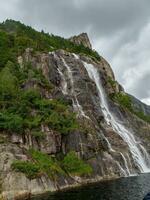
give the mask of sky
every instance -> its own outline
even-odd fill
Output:
[[[116,78],[124,87],[126,92],[130,93],[144,102],[150,105],[150,0],[28,0],[0,0],[0,20],[1,22],[9,18],[18,20],[39,30],[43,30],[66,38],[83,32],[87,32],[91,41],[93,48],[109,62],[114,71]]]

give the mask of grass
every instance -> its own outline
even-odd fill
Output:
[[[12,165],[12,169],[18,172],[22,172],[23,173],[30,179],[34,179],[39,177],[43,174],[47,174],[51,179],[55,180],[60,176],[64,176],[67,174],[82,176],[83,175],[89,175],[92,173],[92,169],[90,165],[86,164],[83,160],[77,157],[75,152],[73,151],[70,152],[60,160],[58,161],[57,159],[50,156],[46,154],[36,150],[32,149],[30,149],[29,152],[28,152],[32,160],[33,161],[23,161],[17,160],[19,161],[14,161]]]
[[[13,161],[12,168],[12,169],[16,170],[15,171],[24,173],[29,179],[33,179],[38,177],[40,175],[41,171],[40,167],[36,164],[28,161],[15,161],[14,163]]]
[[[72,151],[68,153],[64,158],[62,162],[63,167],[65,170],[66,171],[71,174],[74,175],[78,175],[80,176],[85,175],[89,174],[88,175],[92,173],[92,168],[82,160],[79,158],[77,156],[74,151]]]

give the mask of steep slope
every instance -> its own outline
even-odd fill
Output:
[[[94,51],[86,47],[85,41],[89,42],[89,38],[81,42],[81,36],[79,36],[80,46],[62,38],[38,32],[17,22],[10,20],[0,25],[1,33],[5,39],[1,46],[3,49],[0,75],[1,77],[0,85],[1,103],[0,126],[0,190],[2,199],[10,199],[27,197],[33,194],[43,193],[47,191],[54,191],[91,182],[131,175],[137,173],[146,172],[150,171],[150,162],[149,158],[150,148],[149,144],[150,138],[150,134],[149,113],[145,112],[141,115],[137,114],[142,110],[135,110],[132,99],[125,93],[120,85],[116,81],[112,69],[108,63]],[[9,55],[5,52],[9,49]],[[78,40],[77,35],[74,39]],[[18,39],[22,42],[17,43]]]

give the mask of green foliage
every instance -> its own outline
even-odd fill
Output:
[[[34,138],[39,139],[44,139],[44,133],[42,131],[36,130],[33,129],[31,132],[32,136],[34,136]]]
[[[72,131],[78,128],[78,125],[76,121],[75,115],[74,115],[70,113],[63,113],[53,112],[46,120],[46,122],[49,126],[50,127],[54,130],[55,130],[63,134],[67,134]]]
[[[46,34],[42,31],[43,32],[38,32],[30,27],[15,21],[11,20],[6,20],[6,22],[0,24],[0,68],[3,68],[0,72],[0,111],[1,115],[0,116],[1,120],[0,129],[10,132],[25,133],[27,129],[29,133],[29,131],[38,137],[40,131],[40,127],[41,123],[46,124],[52,129],[57,131],[63,134],[66,134],[75,129],[79,127],[76,121],[75,115],[70,112],[68,106],[61,101],[57,100],[49,100],[42,97],[39,91],[41,87],[50,91],[54,86],[43,76],[42,71],[35,68],[29,63],[24,63],[24,67],[20,69],[16,62],[17,56],[21,54],[27,47],[31,47],[35,50],[40,51],[49,51],[53,49],[65,49],[72,52],[81,51],[81,53],[87,53],[92,56],[96,55],[92,51],[84,47],[75,45],[69,41],[57,36]],[[24,87],[26,83],[31,82],[37,86],[36,88],[26,89]],[[34,131],[38,129],[38,132]]]
[[[0,100],[2,101],[7,100],[7,101],[12,99],[12,98],[16,97],[16,96],[18,92],[18,88],[17,81],[16,77],[12,74],[11,69],[13,67],[13,63],[9,62],[8,62],[5,67],[4,67],[0,73]]]
[[[38,177],[40,174],[41,170],[39,166],[35,163],[34,163],[27,161],[16,161],[12,163],[12,167],[15,171],[24,173],[29,179],[33,179]]]
[[[68,107],[64,104],[57,100],[52,100],[42,99],[36,101],[35,104],[43,118],[43,121],[51,128],[63,134],[68,134],[69,132],[74,130],[78,128],[78,124],[74,113],[69,112]]]
[[[134,111],[134,114],[138,116],[140,118],[149,123],[150,123],[150,115],[145,115],[143,112],[139,111]]]
[[[29,105],[33,105],[36,100],[36,99],[40,99],[41,97],[39,92],[38,91],[38,90],[30,88],[31,89],[24,90],[21,95],[21,99],[27,104]]]
[[[112,80],[111,76],[110,78],[109,76],[108,81],[112,87],[115,87],[116,83],[116,81],[114,80]]]
[[[16,114],[11,113],[1,112],[0,115],[0,130],[7,130],[9,132],[15,132],[17,133],[22,132],[23,125],[23,121],[22,117]]]
[[[49,175],[50,177],[54,178],[59,174],[64,174],[63,170],[62,170],[57,161],[52,158],[46,154],[43,153],[39,151],[31,150],[30,149],[30,154],[41,170],[42,171]]]
[[[52,129],[58,131],[63,134],[66,134],[78,127],[77,126],[75,115],[70,113],[67,105],[59,100],[51,100],[43,98],[38,90],[33,88],[28,89],[24,90],[19,87],[19,81],[21,85],[21,83],[31,78],[35,77],[38,82],[47,88],[47,85],[51,86],[45,79],[42,75],[40,71],[36,70],[28,63],[27,64],[24,71],[19,71],[19,69],[15,69],[13,63],[9,62],[5,66],[0,73],[1,78],[0,81],[0,114],[1,112],[0,119],[1,117],[0,128],[2,130],[6,130],[10,132],[25,133],[26,128],[27,129],[33,132],[33,129],[37,129],[37,127],[39,132],[41,123],[45,123]],[[30,71],[30,77],[28,76]]]
[[[150,122],[150,117],[149,115],[145,115],[143,112],[139,111],[136,110],[138,109],[135,109],[132,103],[132,101],[130,97],[131,96],[126,95],[128,94],[120,93],[118,93],[112,96],[113,100],[120,104],[122,107],[126,108],[131,112],[133,113],[138,117],[143,120],[147,122]]]
[[[12,167],[16,171],[24,173],[28,178],[33,179],[38,177],[43,174],[46,174],[51,178],[55,180],[60,175],[64,175],[67,173],[74,175],[80,175],[78,176],[86,175],[90,175],[92,172],[92,168],[82,160],[77,157],[75,153],[75,152],[72,151],[67,154],[64,158],[64,159],[58,162],[56,159],[46,154],[36,150],[30,148],[29,153],[32,159],[32,163],[31,161],[17,161],[13,162]]]
[[[75,115],[70,112],[69,111],[68,106],[64,104],[57,100],[51,100],[42,98],[38,91],[34,89],[30,89],[26,90],[23,90],[18,93],[18,97],[16,94],[16,98],[17,99],[13,98],[11,104],[6,106],[8,107],[7,108],[3,106],[2,107],[0,118],[1,120],[0,125],[0,129],[3,130],[7,130],[10,132],[25,133],[26,128],[32,132],[33,132],[33,130],[38,128],[39,131],[41,123],[46,124],[52,129],[57,131],[63,134],[66,134],[73,130],[74,130],[79,127],[78,126]],[[3,101],[2,105],[6,105],[6,101]]]
[[[29,130],[36,128],[40,126],[42,120],[42,116],[38,115],[34,115],[36,116],[27,116],[24,120],[24,127],[31,129]]]
[[[132,110],[132,103],[131,98],[127,95],[123,93],[117,93],[116,95],[115,93],[114,100],[124,107],[130,110],[131,112]]]
[[[4,67],[8,61],[9,60],[13,62],[16,60],[16,54],[14,50],[13,52],[14,46],[14,36],[11,35],[3,31],[0,31],[0,69]]]
[[[4,67],[8,60],[15,62],[18,55],[22,54],[26,48],[30,47],[37,51],[46,51],[46,52],[55,50],[59,49],[63,49],[70,52],[84,54],[93,58],[93,59],[100,60],[100,57],[97,52],[85,47],[82,45],[77,45],[68,40],[58,36],[50,35],[46,33],[43,32],[45,31],[39,32],[37,31],[32,28],[21,23],[16,21],[10,20],[6,20],[6,21],[0,24],[0,68]]]
[[[92,168],[82,160],[77,157],[74,151],[72,151],[68,153],[65,157],[62,163],[63,164],[63,168],[66,169],[64,170],[71,174],[76,175],[84,175],[91,174],[92,172]]]

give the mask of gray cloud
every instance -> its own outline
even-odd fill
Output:
[[[150,96],[149,78],[150,72],[149,66],[150,64],[149,54],[150,48],[150,43],[149,45],[150,37],[149,33],[150,31],[150,15],[149,11],[150,7],[150,0],[127,0],[123,1],[119,0],[42,0],[32,0],[28,1],[24,0],[6,0],[1,2],[0,13],[0,19],[4,21],[4,18],[14,18],[22,21],[27,24],[31,25],[39,30],[43,29],[46,31],[66,37],[77,34],[81,32],[88,32],[94,47],[102,55],[111,63],[116,75],[117,79],[124,85],[126,90],[146,102],[149,102]]]

